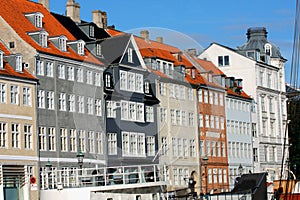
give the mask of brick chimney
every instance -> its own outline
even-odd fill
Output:
[[[160,43],[163,43],[163,37],[156,37],[156,41]]]
[[[66,6],[66,16],[70,17],[73,21],[79,23],[81,22],[80,17],[80,6],[79,4],[74,1],[76,0],[68,0]]]
[[[141,37],[147,40],[149,39],[149,31],[147,30],[144,30],[140,31],[140,37]]]
[[[99,10],[95,10],[93,11],[92,12],[92,19],[93,21],[98,27],[106,29],[104,28],[107,28],[107,13],[105,12],[103,12]]]
[[[49,0],[39,0],[38,2],[44,6],[47,10],[51,10],[49,8]]]

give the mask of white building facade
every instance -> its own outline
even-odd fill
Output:
[[[253,150],[254,172],[269,171],[279,170],[281,167],[282,158],[286,159],[288,155],[286,144],[284,148],[285,132],[287,119],[285,88],[285,78],[284,65],[286,61],[281,55],[279,49],[267,40],[267,32],[265,28],[249,28],[247,33],[248,41],[236,50],[219,44],[213,43],[199,55],[200,58],[210,60],[224,72],[227,76],[231,76],[243,79],[244,85],[243,90],[254,99],[251,109],[251,125],[253,140]],[[271,176],[268,178],[276,178]]]

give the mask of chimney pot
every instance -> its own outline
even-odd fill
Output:
[[[190,49],[188,49],[187,52],[190,56],[194,56],[194,58],[197,54],[197,50],[194,48]]]
[[[51,10],[49,8],[49,0],[39,0],[38,2],[44,6],[47,10]]]
[[[80,23],[81,22],[80,17],[80,5],[73,0],[68,0],[66,6],[66,15],[71,18],[74,22]]]
[[[163,43],[163,37],[157,37],[156,40],[157,42],[162,43]]]
[[[141,31],[140,32],[140,36],[145,39],[149,39],[149,31],[147,30],[143,30]]]
[[[93,21],[98,27],[106,29],[104,28],[107,28],[107,13],[105,12],[103,12],[99,10],[95,10],[93,11],[92,12],[92,19]]]

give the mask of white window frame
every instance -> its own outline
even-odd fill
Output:
[[[46,151],[47,149],[47,140],[46,129],[47,131],[46,127],[39,127],[39,147],[40,151]]]
[[[93,131],[89,131],[88,134],[88,143],[89,153],[95,153],[95,132]]]
[[[69,132],[70,136],[69,137],[69,148],[70,152],[77,152],[77,133],[76,129],[70,129]]]
[[[22,147],[20,145],[20,124],[16,123],[12,123],[11,126],[11,138],[12,138],[11,140],[12,148],[18,148]]]
[[[65,79],[65,65],[59,64],[57,66],[57,75],[59,79]]]
[[[74,75],[75,77],[74,72],[74,67],[72,66],[67,66],[67,80],[72,81],[74,81]]]
[[[66,128],[61,128],[60,131],[60,148],[61,146],[60,150],[63,152],[67,152],[68,150],[68,132]]]
[[[94,114],[94,99],[90,97],[87,97],[87,114],[92,115]]]
[[[93,83],[93,72],[89,70],[87,70],[86,73],[86,80],[87,84],[92,85]]]
[[[74,94],[70,94],[69,96],[68,94],[68,100],[69,108],[69,112],[76,112],[76,96]]]
[[[101,99],[96,99],[95,102],[95,115],[98,116],[102,116],[102,103]]]
[[[54,110],[55,108],[54,93],[53,91],[47,91],[47,108],[50,110]]]
[[[40,76],[44,76],[44,61],[38,60],[36,60],[36,74]]]
[[[31,106],[32,105],[31,102],[31,88],[27,87],[23,87],[23,105],[27,106]]]
[[[79,96],[77,97],[78,103],[78,113],[85,113],[84,97],[85,96]]]
[[[7,87],[5,83],[0,83],[0,103],[6,103],[7,101]]]
[[[19,105],[19,86],[15,85],[10,85],[10,103],[12,104]]]
[[[95,86],[101,86],[101,74],[97,72],[96,71],[94,80]]]
[[[129,63],[133,63],[133,49],[132,48],[128,48],[127,51],[128,61]]]
[[[104,147],[103,134],[102,132],[98,132],[97,131],[96,136],[97,152],[95,153],[103,155],[102,154],[105,152],[103,151]]]
[[[54,63],[52,62],[46,62],[46,76],[49,77],[53,77],[54,75]]]
[[[66,94],[64,93],[60,93],[59,96],[59,110],[62,111],[66,111]]]
[[[154,122],[154,108],[151,106],[146,106],[146,122]]]
[[[27,149],[33,149],[32,146],[33,148],[32,144],[33,142],[32,139],[33,141],[32,134],[32,125],[28,124],[26,124],[23,126],[24,136],[24,148]]]
[[[7,127],[7,123],[5,122],[0,122],[0,148],[7,148],[8,146],[8,137],[7,133],[8,133]]]
[[[155,156],[155,136],[148,136],[146,137],[147,149],[147,155],[150,156]]]
[[[49,151],[56,151],[56,131],[54,127],[49,127],[48,130],[48,135],[49,147]]]
[[[86,134],[85,130],[79,130],[78,139],[79,147],[79,151],[84,152],[86,152]]]
[[[108,141],[107,140],[108,148],[108,155],[117,155],[117,133],[108,133],[107,139]]]
[[[107,118],[116,118],[116,108],[115,103],[117,102],[113,101],[106,101],[106,112]]]
[[[80,83],[84,82],[84,78],[82,77],[84,77],[83,73],[84,75],[84,72],[82,68],[77,68],[77,82],[82,82]]]
[[[16,71],[21,72],[22,72],[23,68],[23,57],[20,55],[16,55]]]

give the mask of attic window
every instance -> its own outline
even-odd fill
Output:
[[[247,57],[252,58],[250,59],[254,59],[255,55],[255,52],[253,51],[248,51],[247,53]]]
[[[42,28],[42,21],[43,15],[40,13],[36,13],[34,17],[34,22],[36,27],[38,28]]]
[[[100,44],[96,44],[96,54],[97,56],[101,56],[102,54],[102,49]]]
[[[4,68],[3,61],[4,52],[0,51],[0,69],[3,69]]]
[[[44,31],[41,31],[40,33],[39,42],[42,47],[48,47],[47,40],[48,42],[48,33]]]
[[[265,51],[266,55],[267,55],[271,56],[271,52],[272,46],[271,45],[267,43],[267,45],[266,43],[264,49],[265,47]]]
[[[65,36],[61,36],[58,40],[59,49],[62,51],[66,51],[67,50],[66,45],[67,38]]]
[[[132,48],[128,48],[127,52],[128,56],[128,61],[129,63],[133,63],[132,50],[133,52]]]
[[[22,56],[21,55],[17,55],[16,58],[16,71],[22,71]]]
[[[83,41],[79,41],[77,45],[78,54],[80,55],[84,55],[84,47],[85,43]]]
[[[192,78],[195,79],[196,77],[196,73],[195,69],[192,69]]]
[[[94,26],[89,26],[89,33],[90,37],[94,37]]]
[[[34,13],[30,13],[25,15],[29,20],[36,28],[42,28],[43,24],[42,26],[43,23],[42,18],[44,17],[42,13],[38,12]]]

